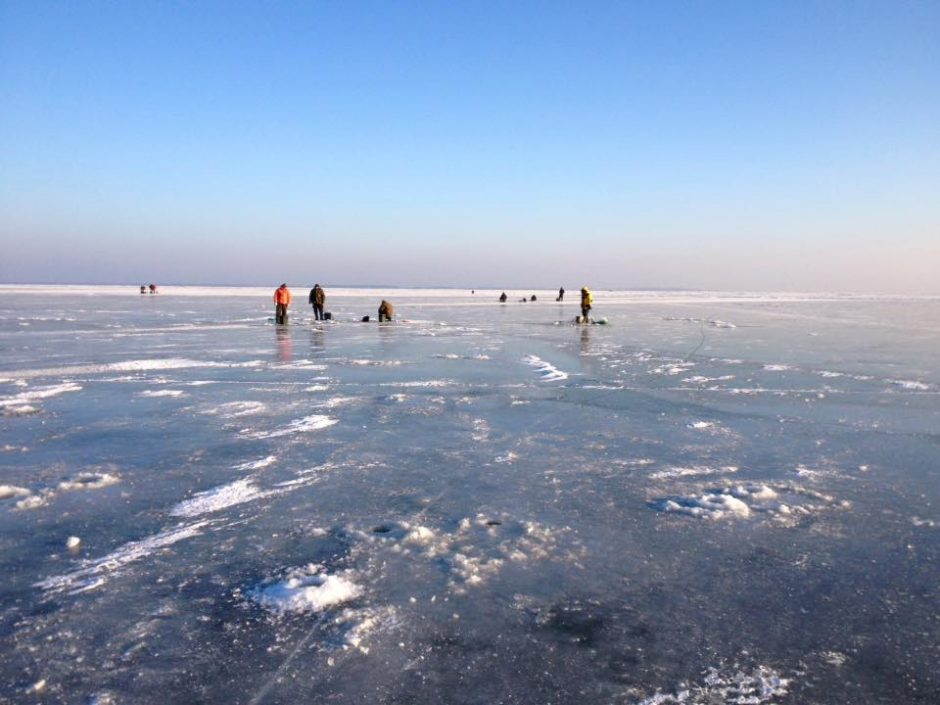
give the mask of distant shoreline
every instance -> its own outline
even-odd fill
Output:
[[[751,291],[728,291],[677,289],[615,289],[591,288],[595,295],[610,303],[713,303],[847,301],[940,301],[940,295],[839,292]],[[103,294],[136,297],[164,296],[217,297],[270,297],[277,284],[259,286],[193,285],[159,285],[157,295],[140,294],[140,284],[16,284],[0,283],[0,295],[90,296]],[[536,294],[540,304],[556,304],[557,288],[479,288],[380,286],[344,286],[323,284],[329,297],[380,297],[391,293],[398,298],[447,298],[483,302],[496,299],[503,290],[509,297],[508,305],[518,302],[520,298]],[[305,300],[309,285],[291,285],[296,301]],[[563,304],[577,303],[579,289],[571,288]]]

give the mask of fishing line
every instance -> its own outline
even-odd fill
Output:
[[[684,361],[687,362],[699,351],[704,344],[706,339],[705,332],[705,318],[703,317],[700,322],[701,326],[700,331],[701,335],[701,339],[698,345],[685,357]]]

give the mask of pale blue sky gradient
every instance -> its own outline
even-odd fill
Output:
[[[0,281],[11,282],[343,283],[484,287],[685,287],[727,289],[795,289],[940,293],[940,2],[236,3],[53,3],[0,1]]]

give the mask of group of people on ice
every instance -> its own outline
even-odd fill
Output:
[[[275,323],[283,325],[288,323],[288,308],[292,300],[292,295],[286,283],[282,283],[274,292],[275,314]],[[308,297],[308,301],[312,307],[317,321],[331,319],[332,315],[324,310],[326,298],[324,289],[317,282],[311,290]],[[394,314],[394,307],[389,301],[382,299],[378,309],[378,318],[379,322],[392,321]],[[369,317],[365,316],[362,321],[368,321]]]
[[[291,293],[286,283],[282,283],[274,292],[275,314],[275,324],[288,324],[288,308],[292,300]],[[317,282],[311,290],[308,297],[308,301],[312,307],[317,321],[331,319],[331,314],[324,311],[326,296],[322,287]],[[591,323],[589,315],[593,304],[593,295],[587,287],[581,287],[581,315],[576,317],[575,323]],[[383,298],[378,309],[378,322],[392,321],[394,314],[394,306],[388,301]],[[556,301],[563,301],[565,290],[561,287]],[[503,291],[499,298],[500,303],[505,303],[508,297]],[[529,300],[523,297],[522,301],[537,301],[534,293]],[[369,321],[369,316],[364,316],[363,322]]]
[[[589,314],[592,308],[593,302],[593,295],[587,287],[581,287],[581,306],[582,314],[575,319],[575,323],[590,323],[591,321]],[[565,290],[562,286],[555,301],[560,302],[564,299]],[[499,298],[500,303],[505,303],[508,299],[506,292],[502,292]],[[519,302],[533,301],[538,301],[534,293],[529,299],[523,297]]]

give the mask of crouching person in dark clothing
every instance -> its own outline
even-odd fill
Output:
[[[383,299],[380,304],[378,311],[379,322],[388,321],[392,320],[394,313],[394,308],[391,303]]]

